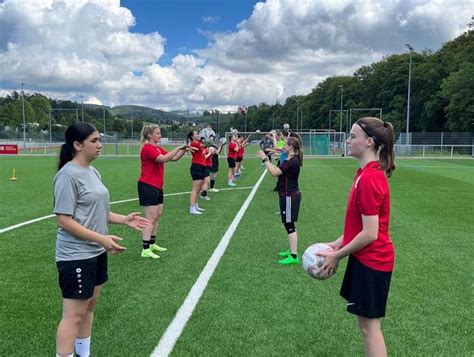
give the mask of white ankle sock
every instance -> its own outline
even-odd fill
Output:
[[[89,357],[90,353],[90,348],[91,338],[89,335],[89,337],[82,339],[76,338],[75,347],[76,354],[81,356],[82,357]]]

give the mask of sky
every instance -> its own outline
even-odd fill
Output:
[[[289,96],[306,94],[327,77],[353,74],[359,67],[381,60],[385,56],[407,52],[406,42],[418,51],[425,49],[438,50],[444,42],[451,40],[466,30],[474,11],[474,0],[268,0],[260,2],[245,0],[0,0],[0,97],[19,89],[22,82],[26,92],[40,92],[52,98],[79,101],[110,106],[125,105],[141,105],[164,110],[193,110],[219,109],[223,111],[235,111],[239,105],[282,102]]]

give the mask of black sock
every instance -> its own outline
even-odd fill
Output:
[[[149,249],[150,247],[150,241],[147,241],[143,240],[143,249]]]
[[[207,190],[203,190],[201,193],[202,198],[203,197],[206,197],[207,195]]]
[[[215,182],[215,180],[211,179],[210,182],[211,189],[214,188]]]
[[[291,254],[292,258],[296,259],[298,255],[296,254],[292,254],[294,253]]]
[[[155,244],[156,240],[156,235],[151,235],[150,242],[149,240],[150,245],[153,244]]]

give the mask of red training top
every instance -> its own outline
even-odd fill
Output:
[[[362,215],[368,216],[379,215],[379,228],[376,240],[360,250],[352,254],[363,264],[370,268],[379,271],[389,272],[393,271],[394,261],[394,249],[389,232],[390,206],[390,192],[386,176],[379,162],[373,161],[366,164],[364,168],[358,170],[355,176],[353,184],[351,188],[347,205],[344,229],[343,242],[344,246],[354,239],[357,234],[363,230]]]
[[[213,166],[212,159],[213,155],[209,155],[209,150],[210,149],[206,148],[204,153],[207,157],[208,154],[209,156],[210,157],[206,158],[206,165],[207,167],[211,167]]]
[[[159,189],[163,189],[164,169],[164,163],[156,162],[158,156],[167,154],[167,152],[164,148],[147,143],[143,145],[143,146],[140,152],[141,166],[141,172],[140,176],[139,181],[147,184]]]
[[[236,157],[243,157],[244,155],[245,148],[241,145],[240,145],[236,155]]]
[[[231,141],[230,141],[228,145],[228,150],[227,157],[230,158],[236,159],[237,155],[237,144],[235,142]]]
[[[192,153],[192,164],[198,164],[204,166],[206,166],[206,160],[204,154],[205,146],[199,141],[197,141],[193,140],[189,146],[194,147],[200,149]]]

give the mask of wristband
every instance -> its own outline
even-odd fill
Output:
[[[270,159],[266,158],[262,160],[262,163],[268,162],[269,160]]]

